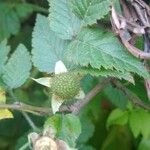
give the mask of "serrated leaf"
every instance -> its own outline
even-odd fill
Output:
[[[84,75],[89,74],[92,76],[96,76],[96,77],[100,76],[107,77],[114,77],[119,79],[123,79],[128,81],[134,84],[135,83],[134,80],[133,76],[129,73],[127,72],[125,73],[114,70],[108,70],[102,69],[98,70],[100,69],[96,69],[89,67],[83,67],[77,70],[79,73]]]
[[[124,93],[120,90],[116,88],[111,85],[108,85],[104,90],[104,92],[107,97],[112,103],[114,105],[122,109],[126,108],[128,101],[128,100]]]
[[[55,65],[57,61],[62,60],[63,60],[64,54],[64,50],[68,44],[68,41],[61,40],[61,39],[56,36],[54,32],[50,30],[48,19],[45,17],[41,15],[38,15],[37,17],[35,26],[33,34],[32,45],[33,49],[32,52],[33,56],[32,59],[34,64],[40,71],[49,73],[54,72]]]
[[[91,67],[99,69],[103,67],[106,69],[112,69],[113,71],[114,67],[117,71],[128,72],[132,72],[136,73],[141,76],[144,77],[148,78],[149,76],[148,72],[147,72],[142,63],[127,52],[126,51],[122,46],[116,37],[111,33],[105,33],[98,28],[93,28],[95,29],[89,28],[84,28],[78,35],[75,40],[71,42],[66,53],[66,56],[69,61],[82,66],[86,66],[91,65]]]
[[[107,128],[111,126],[112,125],[125,125],[128,121],[128,112],[126,111],[124,111],[120,109],[116,109],[112,111],[108,118],[107,123]]]
[[[91,25],[97,22],[97,20],[101,19],[102,18],[106,15],[107,15],[110,10],[110,6],[112,2],[112,0],[71,0],[72,6],[72,8],[76,15],[81,19],[82,19],[83,23],[83,25]]]
[[[56,129],[56,137],[68,143],[70,147],[75,147],[75,142],[76,140],[79,136],[81,132],[81,125],[78,117],[71,114],[63,115],[57,114],[47,120],[45,123],[44,128],[52,127],[55,131]]]
[[[142,134],[143,138],[146,139],[150,136],[150,113],[144,110],[140,109],[138,110],[132,110],[129,117],[129,123],[131,130],[132,131],[134,136],[137,137],[141,134]]]
[[[7,56],[10,50],[10,48],[11,47],[7,46],[7,41],[5,40],[1,42],[0,45],[0,75],[3,71],[3,68],[5,63],[6,63],[8,57]]]
[[[17,48],[15,52],[13,53],[11,57],[8,61],[4,68],[3,76],[2,77],[6,85],[10,87],[11,88],[16,88],[22,85],[26,80],[29,76],[30,74],[31,64],[30,57],[29,53],[24,45],[20,44]]]
[[[50,24],[51,29],[55,32],[56,32],[59,37],[63,39],[72,39],[76,34],[80,28],[80,21],[72,12],[70,8],[70,4],[69,0],[49,0],[50,6],[49,12],[50,12],[49,16]]]
[[[13,118],[13,115],[9,110],[5,109],[0,109],[0,120],[3,119]]]

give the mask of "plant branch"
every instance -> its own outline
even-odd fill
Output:
[[[29,124],[33,130],[37,130],[38,129],[30,117],[27,113],[22,111],[23,112],[21,112],[24,117]],[[16,102],[18,102],[18,99],[14,94],[12,89],[8,89],[8,91],[10,95],[14,100]]]
[[[85,105],[89,103],[92,98],[97,95],[100,91],[102,91],[105,86],[110,82],[110,78],[108,78],[104,80],[95,86],[85,97],[85,98],[82,99],[69,106],[67,106],[65,105],[60,108],[60,112],[71,112],[75,114],[79,113],[79,112]],[[31,113],[36,115],[40,115],[40,116],[52,114],[52,112],[50,108],[40,107],[33,106],[23,103],[18,102],[16,97],[14,95],[12,91],[13,90],[9,90],[9,93],[11,96],[16,102],[12,104],[0,104],[0,109],[7,109],[16,110],[20,111],[24,113],[25,112]],[[24,115],[24,116],[28,121],[32,127],[34,126],[29,120],[29,118]]]
[[[112,80],[112,84],[116,86],[116,88],[120,89],[129,99],[135,106],[139,106],[141,108],[148,110],[150,110],[150,105],[146,104],[136,95],[127,88],[120,82],[116,80]]]
[[[15,102],[17,103],[9,104],[0,104],[0,109],[5,109],[18,110],[18,111],[31,113],[37,115],[44,116],[42,115],[47,115],[51,113],[50,108],[39,107],[28,105],[23,103]]]
[[[78,114],[81,109],[91,101],[93,97],[94,97],[105,88],[106,85],[110,82],[110,78],[106,78],[108,79],[105,79],[94,87],[84,98],[78,101],[70,106],[64,106],[59,110],[62,112],[67,111],[71,112],[75,114]]]

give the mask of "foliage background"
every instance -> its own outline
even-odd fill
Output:
[[[146,119],[146,121],[140,120],[136,114],[132,109],[132,106],[128,103],[128,99],[121,90],[117,89],[114,85],[109,84],[104,90],[104,91],[99,94],[80,112],[79,117],[81,121],[82,127],[82,133],[77,141],[77,144],[80,150],[125,150],[132,150],[137,149],[142,150],[146,150],[150,149],[150,140],[146,133],[150,133],[148,125],[150,125],[150,120]],[[11,45],[11,55],[21,42],[26,46],[30,53],[32,48],[31,46],[32,32],[35,24],[37,12],[48,17],[48,11],[49,5],[46,0],[26,0],[26,2],[23,0],[0,0],[0,42],[4,39],[8,39],[8,44]],[[16,111],[12,111],[15,119],[8,119],[0,120],[0,150],[17,150],[21,148],[27,141],[27,134],[33,130],[31,128],[24,118],[21,113]],[[49,100],[45,93],[47,92],[39,85],[35,83],[29,79],[22,87],[15,90],[15,95],[18,97],[20,101],[25,103],[37,106],[47,106],[51,104]],[[143,79],[135,75],[135,86],[126,81],[121,82],[126,85],[127,88],[138,95],[142,99],[148,104],[148,100],[146,92],[143,87],[144,87]],[[98,78],[87,75],[82,81],[82,87],[87,94],[102,78]],[[35,115],[29,114],[33,121],[39,129],[42,129],[45,121],[47,117],[40,117]],[[39,72],[36,68],[32,68],[31,76],[36,77],[45,76],[45,74]],[[129,109],[129,114],[133,114],[132,116],[135,120],[128,123],[124,118],[131,118],[131,116],[125,114],[126,109]],[[107,120],[112,110],[116,111],[116,107],[118,108],[117,113],[112,114],[108,121]],[[13,102],[12,98],[7,94],[7,102],[9,103]],[[143,114],[143,110],[139,110],[140,114],[144,119],[147,112]],[[69,39],[68,34],[63,38]],[[150,119],[150,114],[149,114],[145,117]],[[108,22],[107,16],[106,15],[106,19],[102,20]],[[138,47],[142,41],[139,41],[137,44]],[[139,129],[141,126],[141,122],[143,125],[142,129]],[[142,133],[146,138],[143,139]],[[120,114],[119,118],[116,114]],[[117,123],[112,122],[115,120]],[[116,119],[120,119],[119,121]],[[139,125],[140,127],[136,127]]]

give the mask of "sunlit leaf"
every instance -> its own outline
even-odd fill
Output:
[[[0,86],[0,104],[3,103],[7,102],[6,101],[6,94],[4,90],[4,88],[3,90]]]
[[[2,119],[6,119],[13,118],[13,115],[9,110],[5,109],[0,109],[0,121]]]
[[[107,127],[110,127],[112,125],[117,125],[115,124],[120,125],[125,125],[128,121],[128,112],[126,111],[124,111],[120,109],[116,109],[112,111],[108,118],[107,123]]]
[[[142,134],[143,138],[147,139],[150,135],[150,113],[146,111],[141,109],[136,109],[138,110],[134,110],[130,112],[129,119],[129,123],[131,130],[132,131],[134,136],[137,137],[141,134]]]

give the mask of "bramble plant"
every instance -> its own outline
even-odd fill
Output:
[[[150,75],[149,71],[150,47],[150,7],[147,1],[141,0],[45,0],[41,1],[35,0],[4,0],[0,2],[0,150],[27,150],[31,149],[36,150],[94,150],[98,149],[105,150],[150,150]]]

